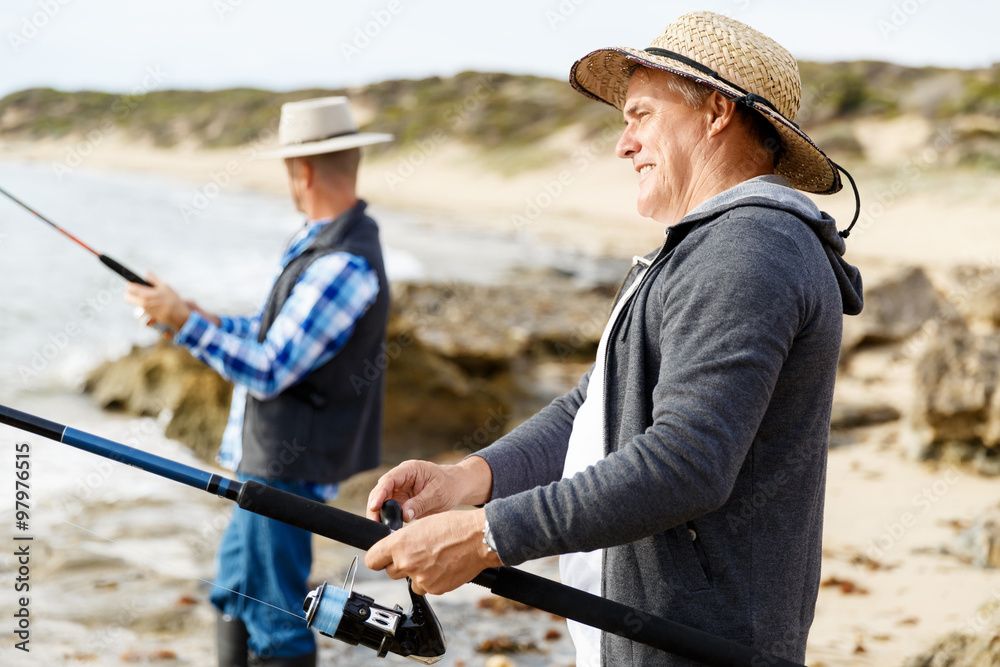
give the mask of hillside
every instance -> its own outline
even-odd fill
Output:
[[[136,95],[117,95],[92,91],[64,92],[48,89],[29,89],[0,99],[0,139],[7,141],[57,140],[115,128],[128,140],[163,148],[181,145],[198,148],[221,148],[238,146],[256,140],[266,128],[276,128],[279,107],[284,102],[323,95],[348,94],[353,100],[361,126],[394,133],[398,141],[382,151],[397,151],[431,139],[455,141],[499,154],[519,153],[518,166],[544,164],[547,158],[529,155],[543,141],[569,130],[576,139],[596,138],[605,126],[619,123],[617,111],[589,101],[562,81],[531,76],[468,72],[451,77],[388,81],[348,90],[313,89],[282,93],[244,88],[215,91],[165,90]],[[861,61],[827,64],[805,62],[801,64],[804,92],[798,121],[823,147],[856,157],[868,157],[853,125],[859,120],[917,117],[949,132],[948,164],[1000,169],[1000,64],[986,70],[954,70],[934,68],[909,68],[885,63]]]

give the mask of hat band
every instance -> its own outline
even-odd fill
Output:
[[[313,139],[313,138],[296,141],[285,145],[287,146],[300,145],[311,143],[316,143],[339,137],[357,134],[360,133],[358,129],[351,130]]]
[[[772,102],[763,96],[749,92],[740,86],[726,79],[710,68],[681,54],[657,47],[649,47],[643,50],[650,54],[672,59],[689,66],[743,93],[742,96],[731,96],[719,91],[732,101],[738,103],[742,103],[753,109],[754,103],[760,103],[768,107],[797,129],[799,126],[780,112]]]

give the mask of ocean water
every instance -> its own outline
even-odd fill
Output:
[[[183,295],[216,312],[249,312],[263,300],[284,246],[304,220],[285,197],[228,187],[195,217],[185,220],[180,207],[191,202],[192,184],[143,174],[88,169],[58,176],[47,163],[0,162],[0,186],[96,250],[115,259],[141,275],[150,270]],[[138,323],[122,296],[125,282],[82,248],[5,197],[0,198],[0,401],[9,401],[23,392],[44,393],[72,391],[88,371],[105,359],[122,355],[132,346],[155,342],[158,333]],[[578,276],[583,283],[615,282],[622,269],[621,261],[579,256],[520,237],[477,231],[475,222],[444,228],[430,215],[370,207],[380,225],[390,280],[457,281],[500,284],[519,271],[550,267]]]

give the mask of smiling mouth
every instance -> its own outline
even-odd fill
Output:
[[[639,176],[643,175],[648,172],[654,168],[654,165],[650,164],[646,165],[645,165],[638,170]]]

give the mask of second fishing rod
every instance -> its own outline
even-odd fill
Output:
[[[106,254],[100,253],[63,228],[22,201],[6,190],[0,187],[0,193],[50,226],[95,256],[107,267],[129,282],[150,286],[153,286],[134,272]]]

